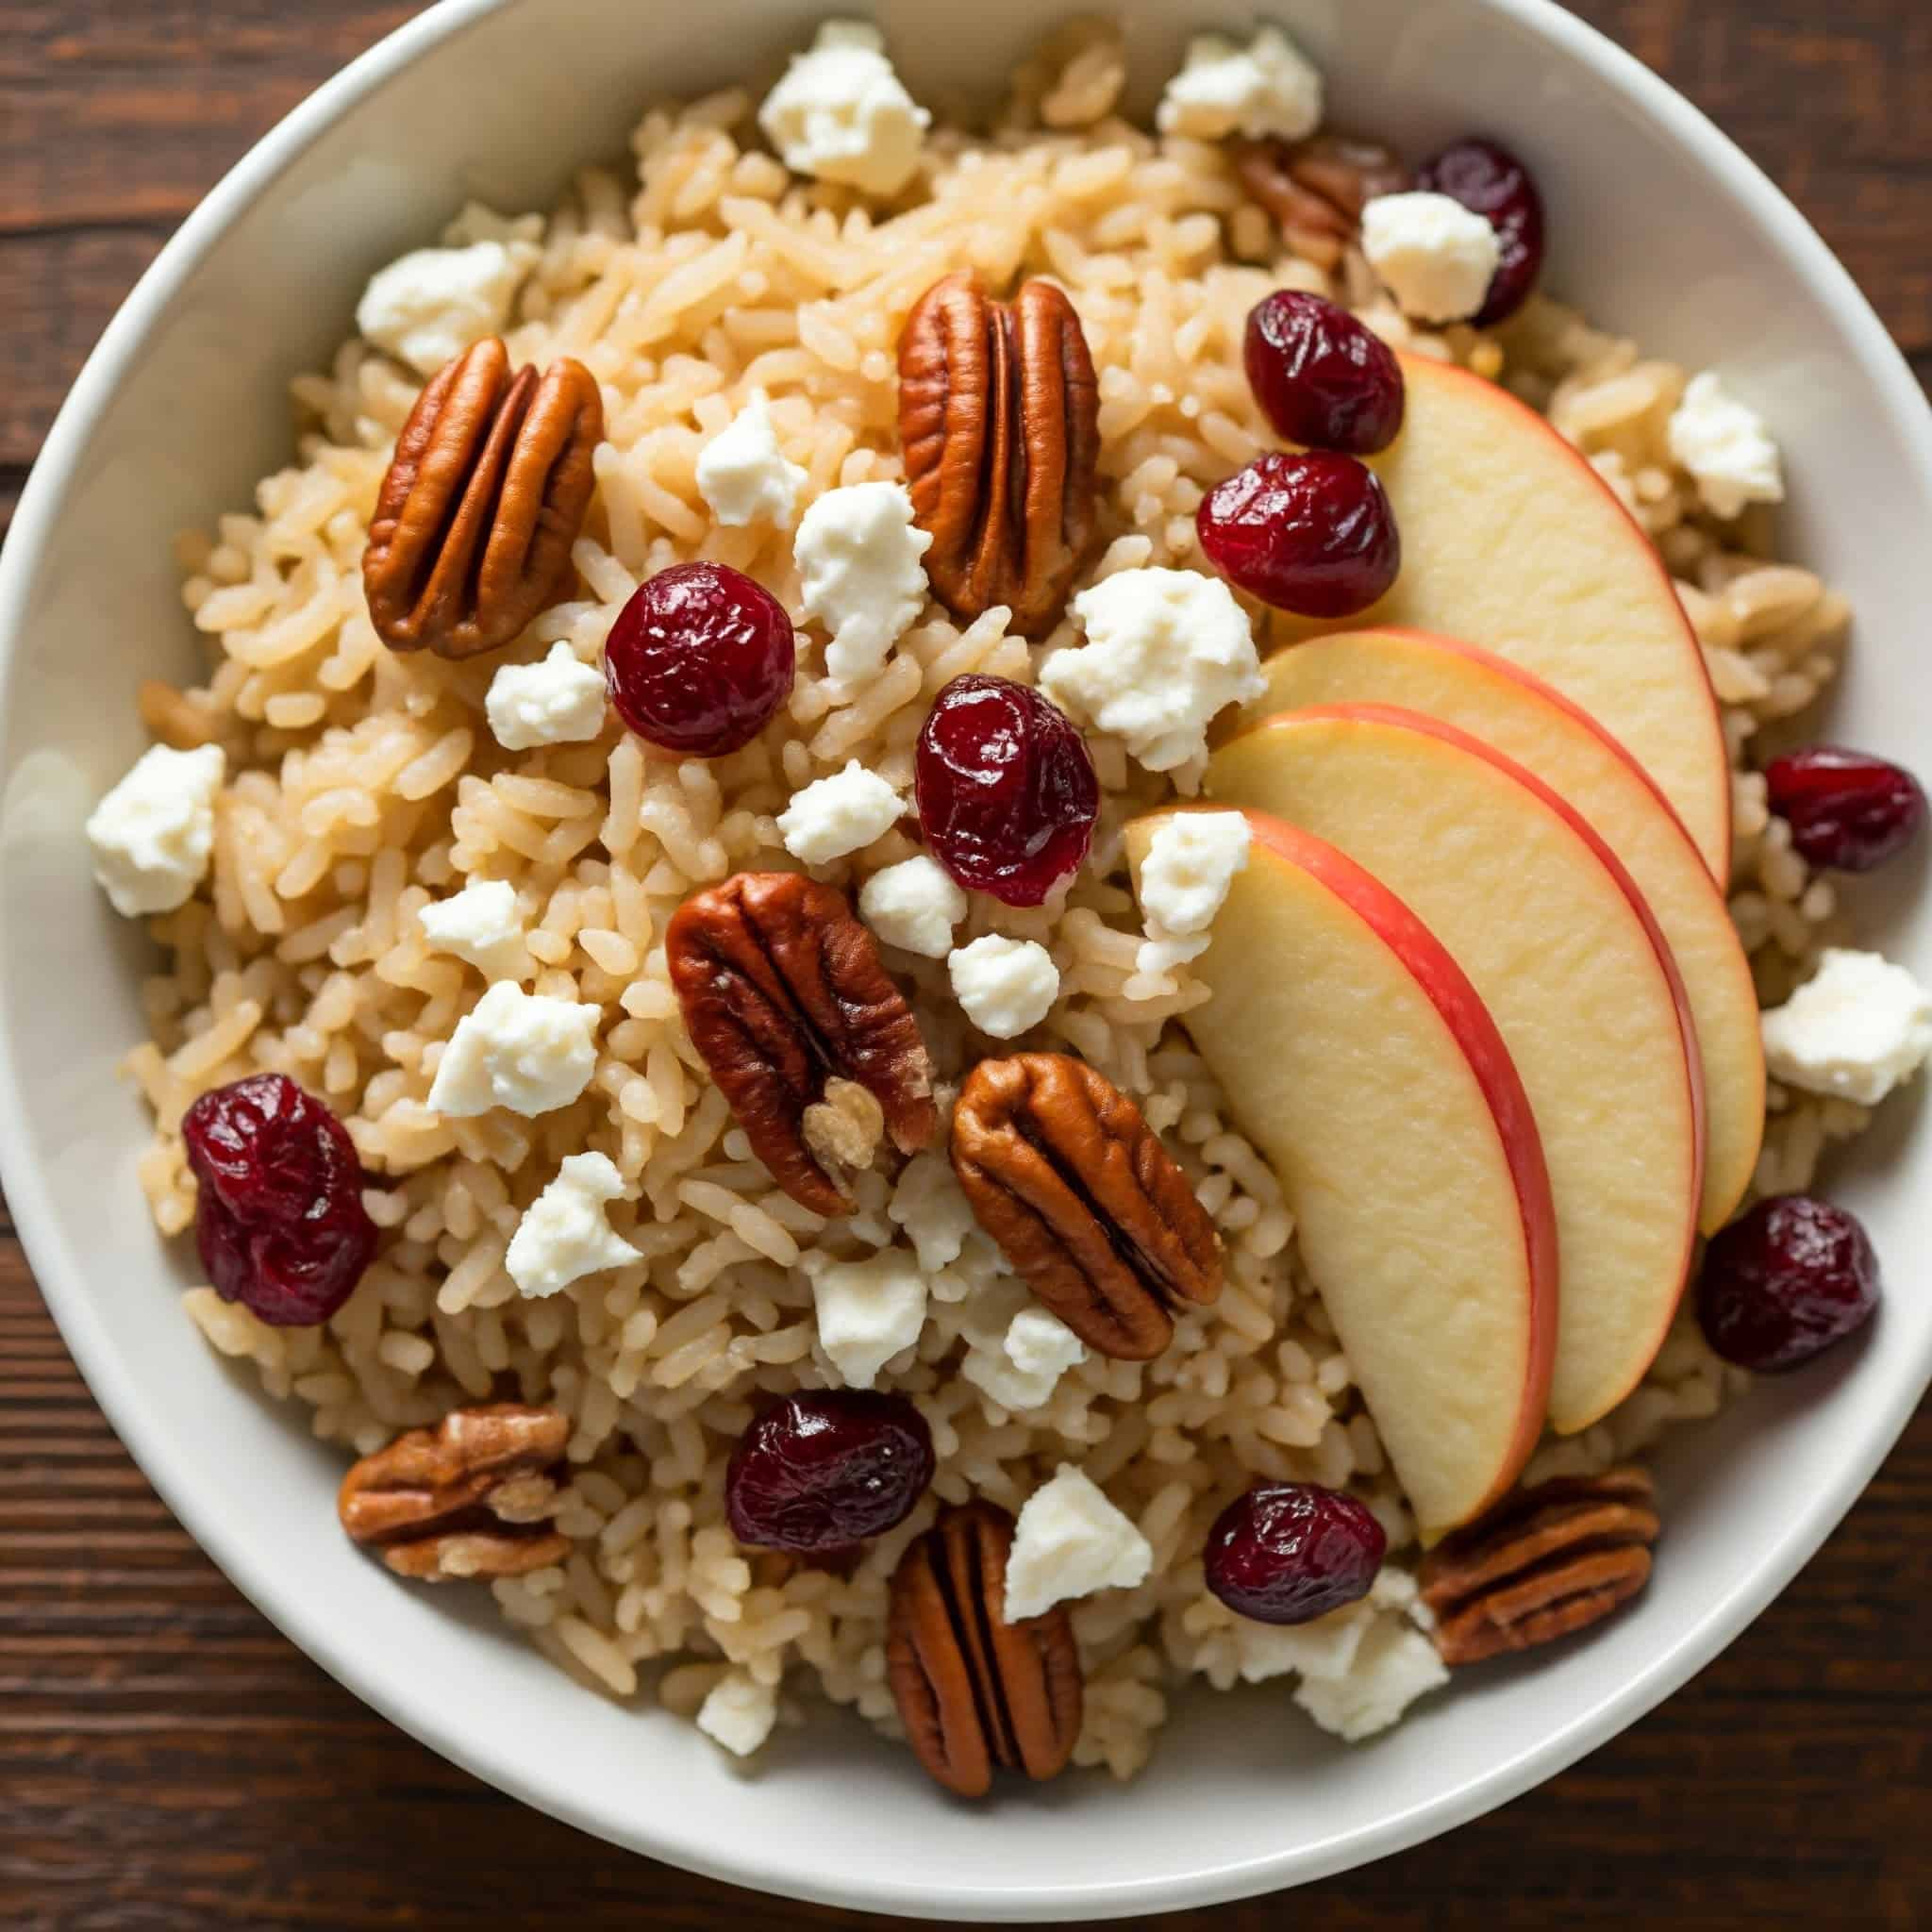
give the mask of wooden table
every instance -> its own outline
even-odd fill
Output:
[[[0,1924],[13,1932],[117,1932],[166,1928],[744,1927],[862,1924],[860,1918],[760,1899],[622,1855],[497,1795],[391,1728],[297,1653],[229,1586],[172,1520],[97,1411],[46,1314],[0,1208]],[[1546,1788],[1446,1840],[1301,1893],[1170,1922],[1237,1929],[1296,1922],[1331,1928],[1652,1924],[1700,1928],[1932,1925],[1932,1413],[1924,1411],[1852,1517],[1786,1595],[1727,1655],[1661,1710]],[[0,530],[82,357],[142,269],[216,176],[315,85],[416,8],[379,0],[5,0],[0,6],[0,308],[8,345],[0,406]],[[1671,78],[1772,171],[1845,259],[1924,375],[1932,375],[1932,14],[1926,0],[1576,0],[1578,9]]]

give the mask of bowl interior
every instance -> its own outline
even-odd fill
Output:
[[[851,1721],[785,1737],[750,1780],[680,1721],[612,1706],[565,1683],[466,1592],[406,1590],[354,1555],[333,1521],[340,1460],[208,1353],[174,1304],[189,1265],[152,1232],[133,1173],[146,1123],[115,1061],[142,1032],[135,988],[143,945],[91,884],[80,826],[92,802],[141,748],[135,684],[196,663],[170,553],[176,531],[248,505],[254,480],[291,457],[286,382],[342,339],[366,274],[430,235],[469,193],[508,209],[545,206],[579,161],[613,155],[650,99],[770,75],[824,9],[812,0],[711,0],[703,36],[629,0],[447,0],[303,108],[211,198],[118,320],[77,389],[29,491],[0,578],[0,1144],[8,1190],[41,1279],[94,1391],[173,1506],[239,1584],[313,1655],[405,1726],[496,1784],[615,1840],[759,1888],[909,1914],[1031,1919],[1141,1912],[1267,1889],[1343,1868],[1455,1824],[1557,1770],[1682,1682],[1780,1589],[1864,1483],[1932,1374],[1932,1301],[1896,1296],[1869,1340],[1803,1382],[1764,1388],[1712,1426],[1678,1435],[1663,1456],[1669,1551],[1641,1607],[1581,1647],[1437,1698],[1391,1737],[1351,1751],[1313,1732],[1278,1688],[1185,1700],[1145,1778],[1126,1790],[1086,1776],[974,1808],[951,1804]],[[1385,131],[1411,149],[1472,129],[1506,136],[1537,168],[1554,213],[1550,286],[1662,356],[1723,368],[1776,425],[1793,484],[1784,548],[1852,593],[1858,611],[1855,662],[1834,707],[1835,733],[1909,761],[1925,761],[1915,540],[1932,521],[1932,436],[1918,391],[1847,279],[1756,170],[1660,84],[1541,0],[1287,0],[1274,8],[1328,72],[1338,122]],[[878,12],[914,92],[937,107],[984,102],[1041,24],[1035,0],[984,0],[965,10],[888,0]],[[1910,1100],[1896,1103],[1836,1185],[1898,1263],[1932,1241],[1932,1189]],[[1191,29],[1225,24],[1213,0],[1115,0],[1130,29],[1140,106],[1148,106]],[[1858,898],[1870,942],[1932,971],[1932,924],[1907,879]]]

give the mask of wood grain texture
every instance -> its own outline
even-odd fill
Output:
[[[0,1924],[12,1932],[144,1932],[198,1927],[461,1932],[485,1925],[783,1929],[877,1923],[754,1897],[623,1856],[501,1798],[390,1728],[296,1653],[201,1557],[123,1452],[64,1352],[0,1208]],[[1862,1502],[1814,1563],[1743,1640],[1668,1706],[1552,1785],[1441,1842],[1298,1894],[1162,1922],[1241,1932],[1294,1922],[1337,1928],[1682,1925],[1715,1932],[1807,1924],[1913,1927],[1932,1920],[1932,1416],[1922,1413]],[[0,6],[0,312],[7,320],[8,382],[0,392],[0,530],[67,385],[112,310],[173,226],[260,131],[414,7],[358,0],[5,0]],[[1578,9],[1702,105],[1793,194],[1870,294],[1924,376],[1932,367],[1932,12],[1924,0],[1575,0]],[[1911,1292],[1918,1257],[1899,1258],[1895,1288]]]

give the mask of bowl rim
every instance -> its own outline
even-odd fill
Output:
[[[838,1887],[791,1883],[760,1867],[757,1856],[665,1820],[622,1822],[567,1786],[547,1786],[516,1761],[469,1739],[460,1724],[341,1639],[321,1610],[286,1589],[176,1462],[161,1410],[120,1367],[20,1128],[25,1095],[6,1035],[0,1031],[0,1164],[15,1225],[42,1296],[95,1399],[148,1479],[204,1551],[276,1628],[358,1697],[431,1750],[520,1801],[617,1846],[756,1890],[908,1918],[1086,1919],[1146,1914],[1250,1896],[1319,1879],[1393,1854],[1465,1824],[1561,1772],[1661,1703],[1740,1635],[1799,1572],[1864,1490],[1922,1399],[1908,1380],[1855,1422],[1856,1445],[1729,1592],[1708,1603],[1694,1624],[1568,1724],[1468,1779],[1457,1790],[1316,1844],[1157,1878],[934,1895],[929,1886],[860,1871]],[[21,656],[14,649],[43,541],[74,484],[79,458],[144,339],[229,228],[317,139],[400,72],[492,15],[531,0],[438,0],[350,62],[278,122],[208,192],[143,273],[91,351],[31,467],[0,563],[0,716],[8,711]],[[1932,489],[1932,410],[1897,345],[1844,267],[1781,190],[1695,106],[1617,44],[1552,0],[1474,0],[1610,84],[1651,128],[1717,178],[1840,319],[1861,365],[1891,409]]]

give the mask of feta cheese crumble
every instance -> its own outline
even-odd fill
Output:
[[[737,527],[763,520],[781,526],[791,524],[808,472],[785,458],[776,441],[765,391],[756,389],[729,424],[708,442],[698,457],[695,475],[699,492],[721,525]]]
[[[187,902],[208,871],[214,832],[214,804],[225,773],[225,754],[219,746],[208,745],[182,752],[158,744],[146,751],[94,808],[84,827],[92,854],[92,872],[118,913],[130,918],[174,910]]]
[[[741,1669],[729,1670],[708,1692],[699,1709],[695,1720],[699,1729],[725,1749],[740,1757],[750,1757],[767,1740],[776,1722],[776,1692],[774,1687],[760,1684]]]
[[[1061,1462],[1054,1477],[1027,1499],[1019,1515],[1007,1565],[1004,1616],[1010,1624],[1039,1615],[1057,1603],[1109,1588],[1134,1588],[1145,1580],[1152,1567],[1153,1550],[1143,1535],[1076,1466]]]
[[[569,642],[558,640],[543,659],[529,665],[505,664],[494,673],[484,704],[493,736],[507,750],[521,751],[553,743],[582,742],[597,738],[606,719],[607,683],[602,669],[581,663]]]
[[[1416,191],[1374,197],[1363,207],[1360,243],[1365,257],[1406,315],[1426,323],[1446,324],[1468,319],[1481,308],[1501,260],[1501,242],[1490,220],[1445,194]]]
[[[872,843],[893,826],[906,809],[899,793],[889,782],[851,759],[841,772],[810,783],[795,793],[776,823],[786,849],[807,865],[821,866]]]
[[[1150,841],[1139,874],[1139,895],[1147,933],[1137,957],[1137,969],[1143,974],[1159,974],[1199,957],[1210,944],[1212,924],[1225,899],[1233,879],[1248,863],[1250,838],[1247,817],[1237,811],[1176,813],[1161,824]]]
[[[913,1245],[921,1270],[932,1275],[958,1260],[975,1218],[949,1161],[943,1155],[927,1152],[913,1156],[902,1172],[887,1208],[890,1219],[903,1229]]]
[[[1750,503],[1780,503],[1784,496],[1780,452],[1760,414],[1726,391],[1715,372],[1694,375],[1668,423],[1668,441],[1672,458],[1690,475],[1707,509],[1723,520],[1736,519]]]
[[[575,1101],[588,1085],[595,1070],[599,1007],[524,992],[513,981],[494,983],[473,1009],[460,1020],[439,1062],[426,1104],[430,1109],[450,1117],[473,1117],[500,1107],[533,1117]]]
[[[1040,674],[1041,690],[1075,719],[1124,739],[1129,752],[1152,772],[1168,772],[1205,753],[1208,724],[1226,706],[1258,697],[1265,688],[1248,618],[1224,581],[1196,573],[1155,567],[1121,570],[1074,597],[1071,609],[1089,641],[1048,658]]]
[[[1824,952],[1817,973],[1781,1007],[1763,1013],[1761,1026],[1768,1074],[1785,1085],[1873,1106],[1920,1069],[1932,1050],[1932,996],[1908,971],[1873,953],[1835,948]]]
[[[819,620],[831,635],[824,653],[827,675],[847,684],[856,684],[877,673],[895,641],[919,615],[927,595],[927,578],[921,559],[932,542],[931,535],[914,525],[910,495],[903,483],[875,480],[830,490],[814,501],[802,518],[794,541],[794,560],[800,575],[802,615]]]
[[[620,1172],[605,1154],[591,1152],[565,1158],[558,1174],[521,1218],[508,1249],[505,1267],[521,1293],[527,1297],[550,1296],[580,1277],[643,1258],[638,1250],[609,1228],[605,1214],[606,1204],[624,1198],[625,1191]]]
[[[1037,942],[989,935],[949,954],[948,968],[953,992],[971,1022],[991,1038],[1005,1040],[1023,1034],[1045,1018],[1059,991],[1059,975],[1048,951]]]
[[[1011,1411],[1036,1409],[1049,1401],[1064,1371],[1088,1359],[1086,1344],[1061,1321],[1044,1308],[1025,1307],[1015,1314],[997,1351],[971,1346],[960,1364],[963,1374],[1002,1407]]]
[[[501,333],[508,321],[517,291],[539,258],[540,250],[528,241],[478,240],[461,247],[420,249],[406,255],[377,273],[369,283],[356,311],[357,328],[366,341],[394,356],[426,377],[482,338]]]
[[[1363,1634],[1346,1673],[1334,1677],[1305,1675],[1294,1693],[1294,1701],[1322,1727],[1352,1743],[1392,1725],[1417,1697],[1446,1683],[1450,1674],[1431,1641],[1399,1618],[1377,1619]]]
[[[758,125],[789,168],[816,178],[848,184],[875,195],[890,196],[905,187],[916,171],[929,113],[913,102],[884,53],[885,40],[876,27],[860,21],[824,22],[809,51],[795,57],[758,111]]]
[[[508,882],[473,879],[456,896],[425,906],[418,916],[425,939],[433,949],[452,954],[475,966],[490,980],[520,980],[533,970],[515,890]]]
[[[1214,33],[1191,38],[1182,70],[1171,79],[1157,111],[1157,126],[1162,132],[1212,142],[1236,133],[1256,139],[1274,137],[1296,142],[1317,131],[1323,116],[1322,75],[1277,26],[1264,25],[1246,46]]]
[[[859,896],[859,914],[884,942],[927,958],[941,958],[951,950],[954,929],[969,909],[966,893],[932,858],[923,854],[880,870],[866,880]]]
[[[917,1341],[924,1321],[927,1293],[925,1278],[910,1255],[888,1248],[858,1262],[833,1262],[808,1256],[804,1263],[812,1284],[820,1345],[846,1387],[870,1389],[886,1362]]]

